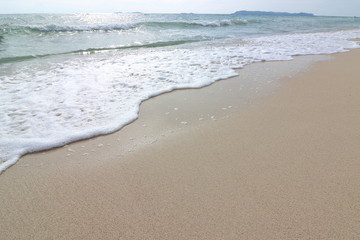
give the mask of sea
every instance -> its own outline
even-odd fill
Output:
[[[237,15],[171,14],[112,13],[102,14],[32,14],[0,15],[0,172],[12,165],[24,154],[65,145],[71,142],[117,131],[137,118],[140,103],[148,98],[177,89],[203,87],[221,79],[225,79],[242,73],[234,70],[259,61],[290,60],[296,55],[327,54],[347,51],[352,48],[359,48],[360,44],[350,39],[360,38],[360,18],[351,17],[295,16]]]

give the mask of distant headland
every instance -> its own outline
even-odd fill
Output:
[[[290,16],[314,16],[314,14],[310,13],[302,13],[304,12],[298,13],[281,12],[277,12],[261,11],[249,11],[241,10],[243,11],[238,11],[232,14],[241,15],[273,15]]]

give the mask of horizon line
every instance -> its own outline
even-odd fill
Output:
[[[205,15],[237,15],[233,13],[238,12],[236,11],[232,13],[207,13],[185,12],[143,12],[137,11],[123,12],[119,11],[109,12],[90,12],[75,11],[71,12],[23,12],[5,13],[1,13],[0,11],[0,15],[13,15],[20,14],[18,15],[35,14],[184,14]],[[346,15],[321,15],[313,13],[309,13],[313,15],[313,17],[350,17],[359,18],[360,16]],[[279,13],[287,13],[294,14],[303,13],[307,13],[309,12],[280,12],[274,11],[246,10],[240,10],[238,11],[258,12]],[[248,16],[254,15],[258,15],[259,14],[248,14]],[[259,15],[265,16],[268,16],[264,14],[262,14]],[[276,17],[276,14],[272,15]],[[290,16],[292,15],[288,15],[286,16]],[[241,15],[243,14],[238,14]]]

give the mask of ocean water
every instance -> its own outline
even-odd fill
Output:
[[[208,85],[219,79],[224,79],[236,75],[235,69],[258,61],[291,60],[294,55],[319,54],[326,54],[345,51],[360,45],[350,39],[360,38],[360,19],[348,17],[250,16],[228,15],[164,14],[134,14],[110,13],[108,14],[52,14],[0,15],[0,172],[16,162],[24,154],[64,145],[70,142],[116,131],[136,118],[142,101],[158,94],[182,88],[196,88]]]

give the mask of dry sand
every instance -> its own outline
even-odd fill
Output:
[[[115,134],[76,143],[47,152],[28,155],[0,175],[0,240],[21,239],[205,239],[317,239],[360,239],[360,49],[352,52],[336,54],[308,67],[312,59],[325,57],[299,57],[292,61],[254,64],[240,71],[243,77],[221,81],[204,89],[179,91],[153,98],[142,105],[139,119]],[[260,84],[265,80],[269,85]]]

